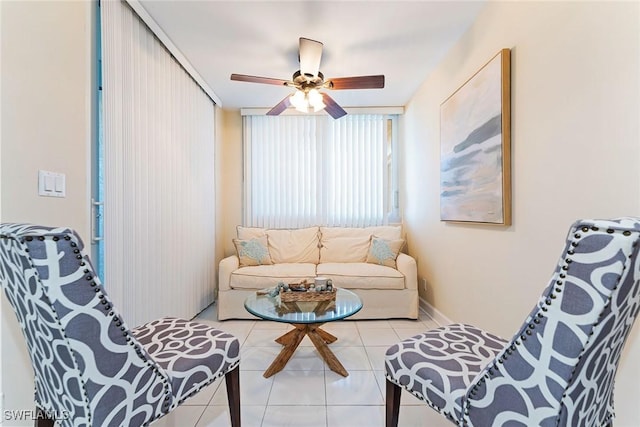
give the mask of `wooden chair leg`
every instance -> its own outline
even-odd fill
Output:
[[[398,423],[399,411],[401,395],[402,390],[401,387],[393,383],[387,379],[386,382],[386,427],[397,427]]]
[[[240,394],[239,371],[239,366],[236,366],[233,370],[228,372],[225,376],[230,416],[231,420],[231,427],[241,427],[240,412]]]
[[[36,417],[34,425],[36,427],[54,427],[55,425],[55,420],[49,417],[49,416],[46,412],[41,409],[37,407],[36,406],[35,412],[36,410]]]

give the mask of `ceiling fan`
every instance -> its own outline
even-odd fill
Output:
[[[306,38],[299,38],[299,55],[300,69],[294,73],[291,80],[286,80],[238,74],[231,74],[231,80],[285,86],[295,88],[295,92],[286,97],[267,112],[267,115],[277,116],[291,106],[302,112],[315,112],[324,109],[336,120],[348,113],[327,94],[319,90],[324,89],[338,90],[355,89],[367,89],[384,88],[384,75],[377,75],[333,78],[325,80],[324,76],[319,70],[322,55],[323,43]]]

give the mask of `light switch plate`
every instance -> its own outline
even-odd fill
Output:
[[[66,196],[66,178],[65,174],[52,172],[48,171],[40,170],[38,177],[38,195],[48,197],[57,197],[61,198]]]

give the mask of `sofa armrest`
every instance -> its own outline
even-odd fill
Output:
[[[223,291],[231,289],[230,286],[230,280],[232,272],[239,268],[239,259],[236,255],[232,255],[221,260],[219,264],[218,291]]]
[[[404,253],[399,253],[399,254],[396,260],[397,270],[405,276],[405,285],[406,289],[417,290],[417,264],[414,258]]]

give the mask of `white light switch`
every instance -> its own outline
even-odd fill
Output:
[[[63,174],[58,174],[55,178],[55,192],[58,193],[62,193],[63,196],[65,192],[65,175]]]
[[[40,170],[38,178],[38,193],[40,196],[51,197],[66,197],[66,179],[65,174],[52,172],[48,171]]]
[[[54,177],[51,175],[45,175],[44,178],[44,188],[45,192],[50,192],[54,190]]]

